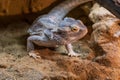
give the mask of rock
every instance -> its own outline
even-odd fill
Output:
[[[34,69],[24,68],[26,69],[23,69],[19,72],[14,75],[16,75],[16,79],[19,80],[40,80],[44,79],[43,73],[42,75],[39,71],[38,71]]]
[[[118,76],[120,73],[118,68],[115,72],[115,68],[113,71],[111,68],[103,66],[101,66],[98,64],[97,63],[86,60],[80,60],[71,58],[65,59],[66,58],[62,59],[61,59],[59,63],[63,65],[60,67],[65,68],[63,69],[67,71],[68,72],[72,72],[75,76],[76,74],[76,78],[74,77],[76,80],[81,80],[79,79],[84,80],[105,80],[109,79],[114,80],[119,80],[120,77],[115,77]],[[70,80],[72,80],[71,78]]]
[[[114,15],[109,12],[105,10],[107,9],[102,9],[101,8],[99,5],[99,8],[98,6],[96,10],[96,8],[92,10],[90,14],[90,19],[91,17],[93,21],[95,21],[95,23],[93,25],[93,31],[91,37],[91,44],[96,54],[95,54],[96,56],[95,61],[98,62],[103,65],[111,67],[120,67],[120,20],[113,16]],[[101,11],[101,13],[99,14],[97,9],[101,9]],[[97,19],[99,20],[96,21],[96,19]],[[94,15],[95,17],[92,16]]]
[[[101,6],[97,3],[95,3],[91,9],[89,16],[90,20],[95,23],[101,20],[109,18],[115,18],[115,16],[110,12],[108,10]]]
[[[29,13],[34,12],[40,11],[52,4],[54,1],[57,1],[55,0],[21,0],[23,1],[19,0],[0,0],[0,6],[1,4],[0,9],[0,16],[4,16],[7,15],[5,16],[12,15],[16,15]]]
[[[79,58],[75,57],[70,57],[62,55],[59,54],[52,51],[48,49],[43,49],[39,51],[38,50],[40,57],[41,55],[41,59],[35,60],[30,57],[26,56],[25,56],[21,58],[17,58],[14,56],[9,54],[3,53],[5,54],[0,54],[0,62],[1,66],[3,64],[8,66],[4,69],[0,68],[0,74],[0,79],[6,79],[15,80],[13,79],[22,80],[81,80],[79,79],[84,80],[119,80],[120,78],[120,70],[119,68],[115,68],[103,66],[95,62],[93,62],[90,60],[83,60]],[[14,61],[12,60],[15,59]]]
[[[57,0],[21,0],[23,1],[19,0],[0,0],[0,21],[2,24],[6,24],[11,23],[15,21],[16,22],[21,21],[23,20],[31,23],[31,21],[32,23],[34,19],[35,21],[35,18],[43,14],[44,13],[49,11],[52,7],[49,7],[52,3],[56,1]],[[50,9],[45,9],[48,8]],[[43,12],[40,12],[41,11]]]
[[[14,80],[14,78],[2,72],[0,72],[0,80]]]

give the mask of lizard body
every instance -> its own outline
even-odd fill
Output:
[[[29,55],[33,56],[34,57],[38,57],[34,55],[36,54],[33,54],[34,47],[33,43],[34,43],[40,46],[51,47],[55,47],[59,45],[65,45],[67,50],[68,50],[68,55],[73,56],[80,56],[73,51],[71,43],[76,41],[76,40],[80,39],[86,35],[87,33],[87,29],[85,25],[79,20],[76,20],[72,18],[67,18],[69,17],[64,18],[67,13],[74,8],[81,4],[92,0],[67,0],[65,1],[56,7],[51,10],[48,14],[44,15],[43,15],[39,17],[34,21],[32,25],[28,30],[28,32],[30,35],[27,40],[27,50],[29,51]]]

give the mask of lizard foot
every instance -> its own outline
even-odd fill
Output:
[[[73,57],[78,57],[82,55],[74,52],[70,52],[69,54],[68,52],[68,56]]]
[[[29,54],[30,57],[32,57],[37,60],[38,59],[42,58],[36,54],[40,54],[38,52],[34,51],[30,51]]]

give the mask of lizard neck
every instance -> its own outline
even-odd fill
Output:
[[[74,8],[81,4],[91,1],[93,0],[67,0],[65,1],[56,7],[51,10],[48,14],[49,16],[53,16],[58,18],[59,19],[63,19],[61,18],[65,17],[66,14]]]

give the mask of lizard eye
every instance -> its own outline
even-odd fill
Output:
[[[71,28],[71,31],[76,32],[80,31],[79,30],[79,28],[75,26]]]

